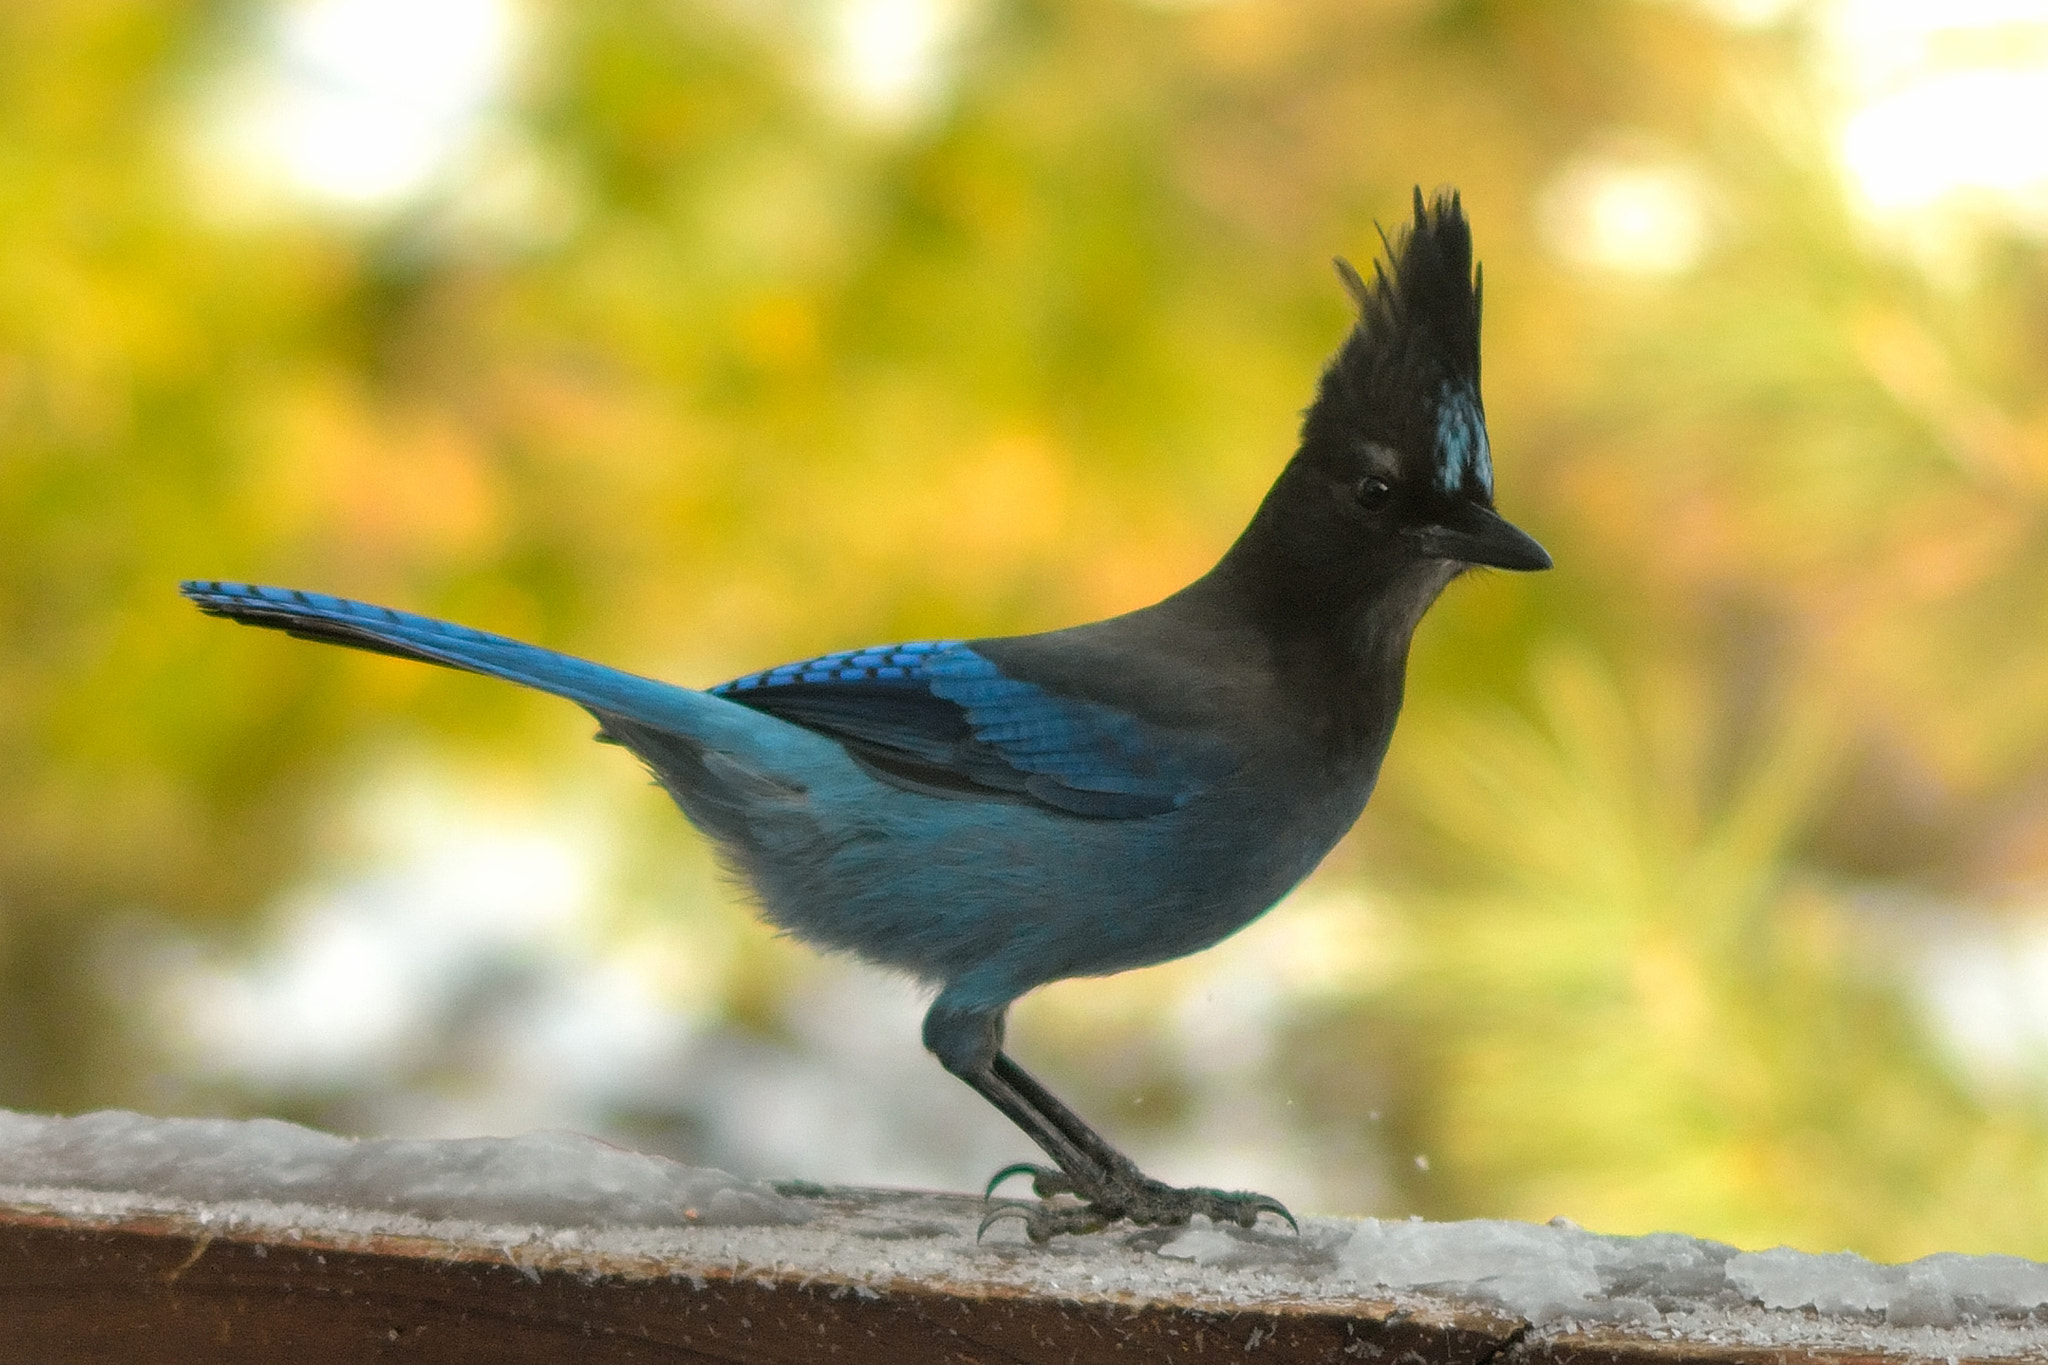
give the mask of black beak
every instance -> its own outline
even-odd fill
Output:
[[[1491,509],[1474,502],[1463,502],[1450,514],[1437,523],[1415,528],[1408,533],[1426,556],[1516,571],[1537,571],[1551,569],[1553,560],[1538,542]]]

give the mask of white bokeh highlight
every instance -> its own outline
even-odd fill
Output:
[[[1936,5],[1920,0],[1838,0],[1822,9],[1825,44],[1842,107],[1839,149],[1844,170],[1864,210],[1881,221],[1932,224],[1959,211],[2048,230],[2048,0],[1960,0]]]
[[[1980,911],[1944,919],[1941,933],[1932,934],[1915,960],[1915,978],[1920,994],[1953,1054],[1979,1083],[2001,1090],[2048,1085],[2048,915],[2037,912],[2011,917]]]
[[[967,24],[969,0],[835,0],[827,12],[826,66],[829,85],[855,116],[880,125],[902,125],[930,112],[941,98],[953,69],[953,54]]]
[[[1619,152],[1587,154],[1567,164],[1546,190],[1539,204],[1540,223],[1549,246],[1564,259],[1595,270],[1640,277],[1674,276],[1693,269],[1709,245],[1709,196],[1702,174],[1681,161],[1646,154]]]
[[[366,827],[371,854],[359,871],[302,886],[270,915],[270,936],[247,954],[182,953],[161,980],[158,1007],[171,1036],[204,1072],[255,1086],[343,1086],[362,1083],[389,1069],[431,1034],[464,985],[492,967],[579,961],[601,978],[605,965],[592,955],[594,895],[605,873],[597,844],[564,822],[487,813],[487,805],[465,807],[432,786],[401,785],[382,792],[357,817]],[[661,1012],[650,988],[611,978],[601,986],[572,978],[563,985],[588,1003],[563,1020],[535,1020],[574,1041],[576,1052],[601,1056],[631,1051]]]
[[[521,34],[517,13],[507,0],[289,0],[257,28],[257,44],[216,93],[202,140],[209,158],[259,196],[265,190],[341,210],[378,211],[416,199],[449,179],[486,143],[518,58]]]

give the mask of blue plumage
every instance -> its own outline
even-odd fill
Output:
[[[1228,759],[1198,736],[1163,732],[1125,711],[1079,698],[1057,696],[1028,681],[1006,675],[995,663],[962,641],[935,641],[842,651],[748,675],[710,689],[715,694],[841,739],[857,755],[872,758],[878,777],[932,793],[949,788],[972,795],[1012,794],[1074,815],[1129,819],[1181,807],[1226,768]]]
[[[708,689],[721,696],[766,687],[779,687],[797,683],[905,682],[919,685],[929,674],[926,665],[935,655],[943,655],[962,647],[960,641],[923,641],[839,651],[745,675]]]
[[[1370,285],[1339,263],[1361,318],[1324,373],[1297,451],[1238,540],[1208,574],[1160,603],[1113,619],[1032,636],[914,642],[833,652],[695,691],[446,622],[315,593],[221,582],[187,582],[182,590],[205,612],[302,636],[503,678],[574,700],[598,717],[604,736],[630,748],[754,890],[768,919],[807,941],[910,972],[937,987],[923,1039],[942,1063],[1018,1124],[1054,1162],[1028,1169],[1041,1196],[1074,1193],[1081,1201],[1009,1206],[1037,1238],[1118,1220],[1175,1224],[1200,1213],[1246,1224],[1283,1207],[1265,1195],[1168,1187],[1148,1178],[1002,1052],[1003,1016],[1017,996],[1050,981],[1156,963],[1211,945],[1259,915],[1313,868],[1365,807],[1399,712],[1410,635],[1439,591],[1467,565],[1548,568],[1543,550],[1493,511],[1492,465],[1478,389],[1478,298],[1468,230],[1455,195],[1425,206],[1418,192],[1414,222]]]

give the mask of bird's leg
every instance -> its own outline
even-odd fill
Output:
[[[1272,1212],[1299,1230],[1290,1212],[1270,1196],[1197,1187],[1178,1188],[1150,1178],[1000,1050],[1002,1014],[941,1009],[936,1003],[925,1024],[925,1041],[942,1063],[1000,1110],[1051,1157],[1057,1169],[1025,1164],[1006,1168],[991,1181],[990,1190],[1011,1174],[1031,1174],[1034,1191],[1044,1200],[1068,1192],[1082,1200],[1080,1206],[1009,1201],[991,1210],[981,1227],[1005,1217],[1020,1217],[1033,1241],[1043,1241],[1056,1234],[1097,1231],[1120,1219],[1144,1225],[1182,1225],[1196,1215],[1253,1227],[1261,1213]]]
[[[1127,1184],[1145,1179],[1137,1167],[1005,1053],[999,1051],[989,1061],[989,1071],[996,1082],[1011,1091],[1024,1108],[1080,1152],[1104,1178]],[[1023,1163],[1004,1169],[991,1182],[989,1191],[1013,1174],[1030,1173],[1033,1177],[1034,1191],[1042,1197],[1078,1190],[1065,1162],[1056,1170]],[[970,1079],[969,1084],[988,1097],[989,1091]],[[1029,1134],[1033,1127],[1021,1124]]]

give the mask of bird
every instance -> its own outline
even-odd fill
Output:
[[[1458,192],[1416,188],[1411,213],[1365,278],[1340,257],[1334,264],[1357,317],[1322,372],[1291,455],[1241,533],[1208,572],[1159,602],[1111,618],[1030,635],[917,641],[828,653],[700,689],[670,684],[461,625],[319,593],[222,581],[184,581],[180,591],[204,612],[245,624],[516,682],[576,702],[597,717],[600,738],[631,750],[750,889],[767,921],[803,941],[909,974],[936,991],[922,1025],[923,1046],[1027,1135],[1048,1161],[1005,1166],[983,1192],[1025,1175],[1036,1198],[993,1204],[981,1229],[1014,1216],[1034,1242],[1115,1225],[1185,1226],[1197,1215],[1251,1229],[1264,1214],[1299,1227],[1280,1200],[1255,1192],[1170,1185],[1151,1178],[1004,1051],[1011,1003],[1044,984],[1154,965],[1210,947],[1262,915],[1312,870],[1364,812],[1395,728],[1417,623],[1451,581],[1472,567],[1541,571],[1553,562],[1538,542],[1498,513],[1480,381],[1481,276]]]

